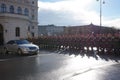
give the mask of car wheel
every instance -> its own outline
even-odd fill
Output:
[[[7,48],[4,48],[4,54],[8,54],[8,52]]]
[[[22,55],[23,54],[21,49],[18,49],[17,51],[18,55]]]

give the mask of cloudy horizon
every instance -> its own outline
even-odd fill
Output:
[[[38,13],[39,18],[38,19],[39,25],[45,25],[52,24],[60,26],[64,26],[79,25],[87,25],[91,23],[96,24],[94,25],[99,25],[100,23],[100,17],[99,6],[99,2],[98,2],[95,0],[86,0],[88,1],[84,0],[39,0],[38,4],[39,8]],[[112,5],[111,2],[106,2],[108,3],[102,6],[103,7],[102,18],[102,25],[104,26],[108,26],[113,27],[113,26],[117,28],[120,28],[120,16],[115,14],[115,15],[111,13],[105,10],[109,10],[107,9],[112,8],[108,5]],[[109,0],[105,0],[107,1]]]

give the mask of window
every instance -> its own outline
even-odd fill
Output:
[[[29,11],[26,7],[24,11],[25,16],[29,16]]]
[[[30,26],[28,26],[28,31],[30,31]]]
[[[6,12],[6,6],[7,5],[3,4],[1,6],[1,11],[2,13]]]
[[[33,16],[32,14],[32,20],[36,19],[35,18],[34,14]]]
[[[9,11],[10,9],[10,13],[14,13],[14,6],[11,5]]]
[[[32,10],[32,20],[36,19],[35,18],[35,14],[34,16],[35,10],[34,9],[30,9]]]
[[[35,32],[32,32],[32,36],[33,38],[35,34],[33,33]]]
[[[17,2],[21,3],[21,0],[17,0]]]
[[[17,7],[19,8],[17,10],[18,14],[22,14],[22,10],[21,7]]]
[[[32,26],[32,29],[34,29],[34,26]]]
[[[8,44],[12,44],[16,43],[12,40],[8,42],[6,43]]]
[[[15,31],[16,33],[16,37],[20,37],[20,28],[18,27],[17,26]]]
[[[16,43],[19,44],[29,44],[30,42],[26,40],[16,40]]]
[[[32,4],[34,4],[34,1],[32,1]]]

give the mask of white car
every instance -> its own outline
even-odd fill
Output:
[[[11,40],[6,43],[8,44],[5,44],[4,48],[4,52],[5,54],[9,52],[14,52],[20,54],[35,54],[39,53],[39,46],[36,45],[29,42],[30,41],[24,40]]]

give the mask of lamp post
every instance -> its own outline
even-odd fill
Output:
[[[105,4],[105,1],[103,0],[96,0],[100,2],[100,31],[101,33],[102,21],[102,4]]]

